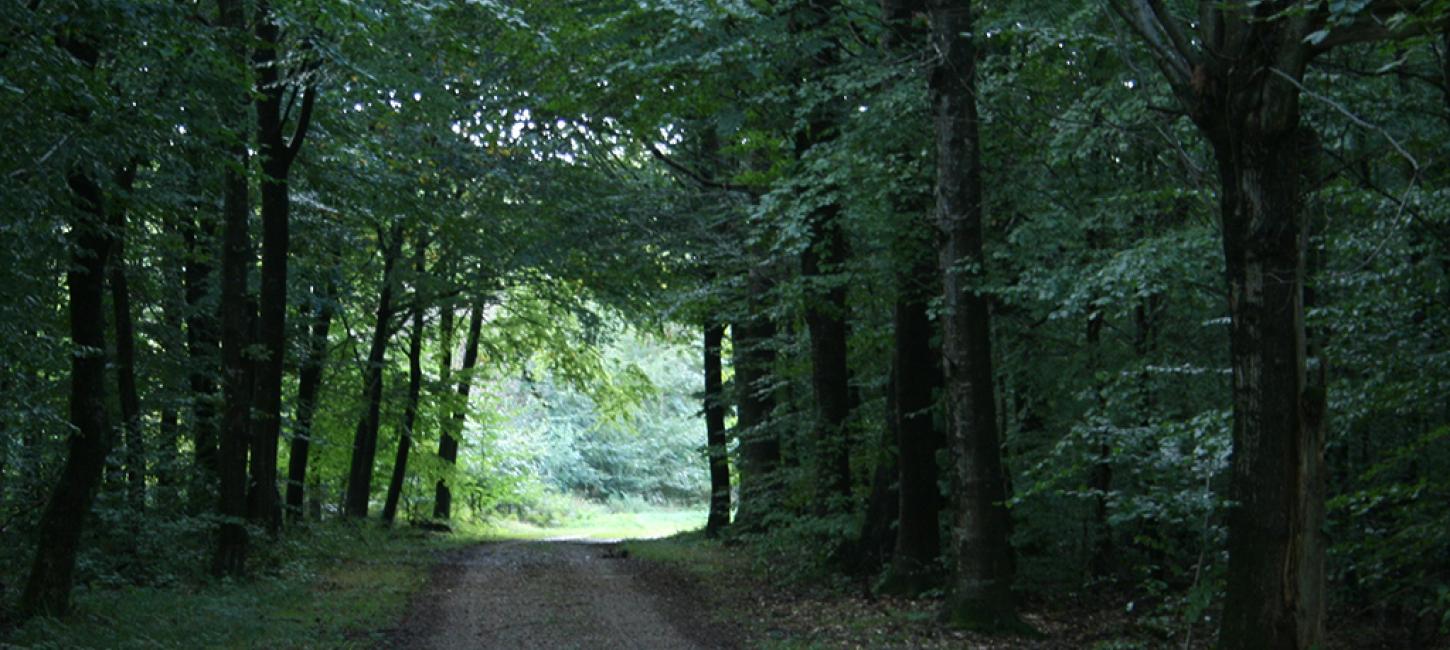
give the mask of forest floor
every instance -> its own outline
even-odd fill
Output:
[[[581,649],[701,649],[758,648],[773,650],[870,648],[955,649],[1120,649],[1152,647],[1118,637],[1128,626],[1120,608],[1105,609],[1100,601],[1082,609],[1032,608],[1024,618],[1042,635],[1034,637],[988,636],[947,629],[935,619],[940,600],[881,597],[839,589],[793,589],[771,580],[748,554],[689,533],[668,538],[617,542],[588,542],[577,539],[522,539],[495,541],[442,553],[426,587],[414,597],[404,622],[383,645],[406,650],[438,648]],[[1177,641],[1173,647],[1201,648],[1205,643]]]

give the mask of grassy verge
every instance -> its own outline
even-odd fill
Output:
[[[13,631],[0,646],[41,649],[120,648],[357,648],[374,646],[403,616],[409,596],[426,582],[434,551],[476,541],[467,535],[435,535],[409,529],[382,530],[373,522],[360,526],[343,522],[290,531],[284,540],[258,550],[264,567],[247,581],[212,580],[161,587],[132,587],[77,590],[72,614],[64,619],[36,619]]]
[[[653,509],[634,512],[609,512],[604,510],[583,513],[559,525],[543,527],[510,519],[504,519],[468,528],[468,536],[489,539],[571,539],[607,541],[662,538],[703,527],[706,517],[705,510],[682,510]]]

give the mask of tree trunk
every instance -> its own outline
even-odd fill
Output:
[[[928,309],[928,291],[940,291],[935,268],[928,267],[909,274],[911,278],[899,290],[904,293],[895,306],[894,365],[896,372],[893,403],[897,425],[899,515],[890,575],[886,584],[897,593],[916,594],[936,586],[938,577],[937,560],[941,553],[938,517],[941,506],[936,455],[944,440],[933,418],[934,391],[940,387],[940,370],[931,343],[934,333]]]
[[[106,263],[113,246],[107,231],[101,188],[91,179],[75,171],[66,180],[78,203],[77,217],[71,228],[73,247],[67,281],[70,310],[71,360],[70,424],[75,428],[69,439],[66,462],[40,520],[36,552],[20,603],[21,616],[42,615],[60,616],[67,612],[77,551],[84,522],[89,513],[112,440],[104,393],[106,359],[104,300]]]
[[[462,402],[453,414],[450,430],[445,430],[440,438],[439,455],[442,460],[450,465],[456,465],[458,446],[458,440],[455,435],[461,436],[466,422],[468,407],[468,400],[471,389],[472,372],[477,363],[484,305],[484,301],[478,300],[472,308],[463,362],[461,370],[462,376],[457,385],[457,392]],[[434,519],[446,520],[451,517],[452,492],[445,478],[440,478],[435,489],[435,500]]]
[[[707,436],[707,448],[711,485],[708,516],[705,532],[708,537],[717,537],[730,523],[731,495],[730,474],[726,450],[725,409],[721,355],[725,326],[717,324],[707,324],[704,331],[705,413]]]
[[[1209,135],[1219,164],[1224,247],[1230,292],[1234,411],[1231,498],[1235,504],[1228,517],[1229,548],[1228,589],[1220,635],[1222,648],[1312,648],[1322,643],[1324,624],[1324,434],[1322,425],[1325,406],[1323,387],[1311,385],[1306,374],[1306,342],[1303,316],[1305,231],[1299,208],[1300,135],[1295,114],[1277,116],[1278,129],[1223,129]]]
[[[781,453],[779,438],[771,426],[770,419],[775,407],[771,375],[775,362],[774,338],[775,326],[766,312],[762,299],[771,289],[764,270],[752,267],[748,276],[747,317],[733,324],[731,328],[737,408],[736,436],[739,440],[739,459],[740,489],[734,526],[738,530],[755,531],[763,529],[775,501],[776,481],[775,473],[780,463]]]
[[[257,48],[253,58],[258,77],[256,110],[262,173],[261,181],[262,253],[260,320],[260,341],[266,355],[259,361],[253,443],[252,481],[254,492],[250,501],[250,519],[263,522],[274,535],[282,522],[277,489],[277,458],[281,421],[281,395],[286,352],[286,326],[290,204],[288,174],[306,135],[315,99],[315,86],[308,85],[303,95],[297,126],[289,143],[284,136],[283,82],[280,78],[277,45],[279,30],[267,0],[258,3],[256,24]]]
[[[804,312],[810,343],[811,377],[815,414],[811,429],[812,466],[818,513],[846,511],[852,488],[847,422],[851,409],[847,347],[848,336],[846,286],[840,275],[849,252],[840,205],[830,202],[814,207],[805,219],[806,245],[799,258],[804,284]],[[826,33],[832,13],[840,9],[836,0],[808,0],[789,7],[788,28],[800,39],[810,38],[821,44],[807,59],[808,70],[793,71],[794,77],[821,76],[838,66],[840,45]],[[831,107],[814,106],[805,126],[792,135],[796,161],[803,161],[814,147],[834,140],[838,118]]]
[[[312,310],[318,315],[312,325],[307,356],[299,375],[295,429],[289,451],[288,479],[286,491],[286,508],[291,518],[300,518],[303,510],[306,481],[312,437],[312,428],[328,352],[330,326],[336,308],[334,303],[337,295],[335,280],[330,275],[322,292],[314,295]]]
[[[1010,517],[1005,505],[1006,487],[997,427],[988,299],[975,287],[984,275],[981,170],[976,96],[975,51],[970,3],[948,0],[930,0],[932,49],[938,54],[931,71],[930,87],[935,119],[937,154],[937,216],[942,234],[940,260],[944,281],[943,351],[949,434],[954,451],[957,515],[953,536],[956,564],[945,618],[955,626],[982,629],[998,629],[1019,627],[1012,590],[1014,559],[1010,539]]]
[[[109,259],[108,271],[112,300],[115,341],[115,369],[124,440],[127,493],[131,506],[138,511],[145,508],[146,456],[141,425],[140,402],[135,377],[135,332],[127,280],[125,250],[126,210],[114,201],[107,211],[112,234],[113,249]],[[117,174],[117,187],[124,192],[130,192],[135,176],[135,165],[128,165]]]
[[[218,462],[216,410],[217,388],[212,369],[218,367],[220,360],[218,352],[217,315],[213,301],[206,299],[211,292],[214,225],[203,226],[192,219],[182,227],[187,253],[183,281],[188,313],[186,321],[187,333],[186,337],[189,362],[188,381],[191,397],[191,423],[194,458],[199,476],[190,482],[188,499],[194,512],[201,510],[205,499],[212,497],[211,490],[218,477]]]
[[[212,569],[215,575],[239,575],[244,572],[249,536],[242,521],[246,517],[247,457],[249,438],[252,380],[244,350],[250,343],[250,309],[247,297],[247,276],[255,257],[250,241],[249,224],[250,203],[248,183],[243,171],[247,168],[248,154],[244,144],[234,144],[228,150],[228,160],[224,160],[223,240],[220,316],[222,332],[222,388],[225,401],[218,458],[220,529]],[[218,0],[218,27],[225,32],[222,37],[236,63],[244,63],[247,59],[244,9],[241,0]],[[238,102],[227,112],[227,122],[240,128],[245,119],[246,85],[238,83]]]
[[[390,323],[393,311],[392,298],[396,262],[401,252],[403,233],[400,224],[394,226],[385,242],[380,242],[384,247],[384,267],[374,330],[367,364],[364,374],[364,391],[365,411],[356,429],[345,497],[344,515],[364,519],[368,513],[376,451],[383,386],[383,374],[387,345],[391,332]]]
[[[813,436],[815,447],[817,504],[821,511],[843,511],[851,496],[851,475],[847,423],[851,408],[847,354],[846,287],[836,275],[841,272],[847,248],[838,205],[818,209],[809,219],[811,241],[801,258],[803,279],[807,284],[805,318],[810,337],[811,379],[815,405]]]
[[[423,296],[417,287],[423,278],[425,255],[428,244],[426,240],[418,242],[414,267],[415,274],[413,295],[412,324],[409,345],[409,385],[403,425],[399,433],[399,440],[393,469],[382,515],[385,524],[392,524],[395,518],[405,478],[420,396],[422,379],[421,360],[424,319]]]

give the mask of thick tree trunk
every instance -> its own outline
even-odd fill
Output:
[[[302,514],[312,435],[312,428],[328,352],[330,326],[335,310],[337,291],[333,278],[329,277],[325,283],[325,289],[319,294],[315,294],[312,309],[317,315],[312,325],[307,356],[299,374],[295,428],[289,451],[288,478],[286,492],[286,508],[290,518],[300,518]]]
[[[408,459],[413,441],[413,434],[421,392],[422,378],[421,361],[424,319],[423,297],[416,287],[423,277],[427,240],[418,242],[414,269],[415,273],[413,297],[412,320],[408,354],[409,358],[409,385],[403,425],[399,432],[399,440],[382,516],[383,522],[391,525],[395,519],[406,475]]]
[[[250,204],[248,183],[243,171],[247,166],[248,156],[245,146],[235,145],[228,150],[228,160],[224,160],[222,269],[220,306],[222,335],[222,388],[225,401],[218,458],[220,526],[212,570],[216,575],[239,575],[244,572],[249,536],[242,521],[246,517],[247,458],[250,419],[252,380],[244,350],[250,343],[250,309],[247,294],[248,271],[254,262],[248,223]],[[244,4],[239,0],[218,0],[219,26],[233,58],[239,63],[246,61]],[[234,126],[240,127],[245,118],[246,93],[240,93],[239,102],[227,113]]]
[[[71,173],[66,182],[77,197],[78,213],[71,230],[72,243],[71,266],[67,273],[71,346],[70,424],[75,428],[69,439],[66,462],[40,520],[36,552],[20,603],[21,615],[63,615],[68,611],[73,572],[80,538],[112,441],[104,394],[106,358],[104,300],[106,263],[113,246],[107,231],[101,188],[91,179],[79,173]]]
[[[943,354],[950,440],[954,451],[957,515],[953,536],[956,564],[946,611],[947,621],[956,626],[983,629],[1019,627],[1013,594],[1014,558],[1010,540],[1010,517],[1005,505],[1006,489],[997,425],[988,300],[975,286],[984,273],[981,167],[976,98],[975,51],[970,3],[947,0],[930,0],[933,50],[938,54],[931,71],[930,89],[935,116],[937,153],[937,215],[942,233],[940,260],[945,285]]]
[[[401,252],[403,234],[401,225],[394,225],[386,242],[380,242],[384,247],[384,266],[374,331],[364,375],[364,413],[356,429],[345,497],[344,515],[364,519],[368,512],[376,453],[383,385],[383,375],[388,340],[391,332],[392,303],[395,265]]]
[[[731,326],[737,409],[736,435],[739,440],[739,461],[740,487],[734,527],[738,530],[754,531],[763,529],[775,501],[776,485],[775,473],[781,461],[781,450],[778,436],[771,426],[770,419],[775,407],[771,380],[775,359],[774,343],[775,327],[765,310],[761,298],[771,290],[764,269],[754,268],[749,271],[747,300],[749,315]]]
[[[260,341],[266,355],[259,361],[253,442],[252,483],[254,492],[250,497],[249,517],[264,524],[275,535],[281,524],[281,510],[277,490],[277,459],[281,422],[281,395],[286,352],[287,264],[290,242],[289,225],[290,213],[289,170],[306,136],[315,99],[315,86],[308,85],[303,96],[296,129],[289,143],[284,136],[283,82],[280,78],[277,46],[279,31],[267,0],[258,3],[256,24],[257,48],[253,58],[258,76],[257,118],[262,170],[261,184],[262,252],[260,319]]]
[[[1222,648],[1312,648],[1322,643],[1324,627],[1324,417],[1325,397],[1322,386],[1307,381],[1304,319],[1304,224],[1300,214],[1299,165],[1301,155],[1296,113],[1278,120],[1279,130],[1223,131],[1211,137],[1220,169],[1224,249],[1229,283],[1234,406],[1231,498],[1236,505],[1229,512],[1228,592],[1220,635]]]
[[[480,300],[472,306],[463,362],[461,370],[462,376],[457,385],[457,392],[461,401],[457,410],[453,413],[451,426],[440,437],[439,456],[447,464],[456,466],[458,447],[458,440],[457,436],[461,436],[466,422],[473,370],[477,363],[484,305],[484,301]],[[446,478],[439,478],[435,488],[435,501],[434,518],[440,520],[448,520],[451,516],[452,493]]]
[[[707,434],[707,450],[711,483],[708,517],[705,532],[708,537],[718,536],[730,523],[731,497],[730,474],[726,449],[725,408],[721,355],[725,326],[717,324],[707,324],[704,331],[705,415]]]
[[[115,341],[115,371],[124,438],[124,458],[128,498],[133,509],[144,509],[146,488],[146,455],[141,424],[140,401],[136,383],[135,366],[135,331],[127,279],[125,249],[126,212],[123,207],[113,205],[107,210],[113,239],[113,249],[109,259],[108,272],[112,300]],[[128,165],[117,174],[117,184],[120,191],[129,192],[135,177],[135,165]]]

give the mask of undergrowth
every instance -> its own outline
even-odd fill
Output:
[[[364,523],[332,522],[290,530],[283,540],[272,542],[259,535],[251,575],[241,580],[207,578],[198,571],[182,573],[180,578],[149,584],[117,584],[111,581],[93,581],[75,589],[71,614],[61,619],[39,618],[0,633],[0,647],[33,648],[37,650],[98,648],[359,648],[376,646],[403,617],[409,597],[426,583],[434,552],[474,541],[466,534],[441,535],[403,528],[386,531],[372,521]]]

